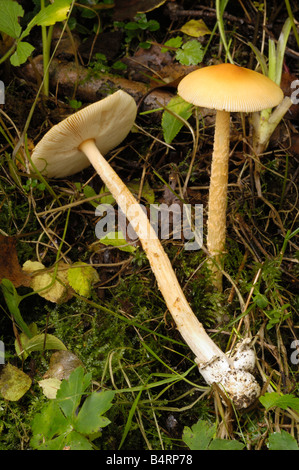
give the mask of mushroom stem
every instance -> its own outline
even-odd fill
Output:
[[[213,261],[213,257],[217,264],[222,264],[224,248],[225,248],[226,228],[227,189],[228,183],[229,142],[230,113],[225,111],[216,111],[216,118],[215,131],[210,183],[208,213],[208,220],[207,247],[212,259],[210,263],[210,268],[213,274],[213,284],[221,291],[222,289],[222,274]]]
[[[259,387],[256,383],[254,377],[248,372],[243,372],[247,378],[243,380],[236,379],[236,371],[233,366],[233,362],[214,342],[209,336],[193,312],[187,301],[175,274],[169,259],[164,250],[161,243],[142,208],[129,190],[102,155],[95,144],[94,140],[90,139],[83,142],[79,147],[89,160],[113,196],[120,208],[127,217],[140,240],[143,248],[147,256],[163,297],[180,333],[194,354],[201,373],[209,385],[215,382],[221,384],[233,401],[238,401],[237,406],[245,407],[259,394]]]
[[[142,208],[133,195],[99,151],[93,140],[87,140],[80,145],[80,148],[85,154],[113,196],[121,210],[126,216],[139,238],[143,248],[147,256],[157,281],[160,290],[165,300],[167,306],[182,336],[200,362],[204,363],[211,360],[215,356],[223,355],[222,352],[210,338],[201,324],[197,319],[187,301],[175,274],[169,259],[163,248],[161,243]]]

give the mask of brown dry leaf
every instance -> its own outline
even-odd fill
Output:
[[[23,271],[19,263],[16,248],[16,239],[13,237],[4,236],[0,233],[0,282],[5,278],[10,280],[16,288],[22,285],[22,286],[30,287],[30,276]]]
[[[73,353],[67,350],[57,351],[53,353],[50,359],[49,368],[43,377],[45,379],[54,378],[59,380],[68,379],[72,371],[78,367],[83,365],[80,359]]]

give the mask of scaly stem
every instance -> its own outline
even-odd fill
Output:
[[[213,262],[213,257],[216,263],[222,264],[225,246],[226,232],[226,220],[227,198],[228,176],[229,148],[229,139],[230,113],[225,111],[217,111],[216,116],[214,143],[211,172],[209,196],[208,219],[207,247],[212,259],[210,266],[213,273],[215,286],[221,291],[222,289],[222,273]]]

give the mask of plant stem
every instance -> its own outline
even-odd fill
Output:
[[[290,21],[291,21],[291,25],[295,36],[298,48],[299,48],[299,35],[295,24],[292,10],[290,4],[289,0],[285,0],[285,2],[286,6]]]
[[[229,48],[227,44],[225,33],[223,21],[223,14],[226,6],[228,2],[228,0],[216,0],[216,10],[217,22],[220,35],[222,42],[226,52],[227,57],[230,62],[230,63],[234,64],[234,62],[229,50]]]

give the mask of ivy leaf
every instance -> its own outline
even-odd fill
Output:
[[[14,1],[10,0],[0,0],[0,9],[1,13],[0,18],[0,31],[6,34],[11,37],[16,39],[20,36],[21,32],[21,26],[19,25],[18,18],[23,17],[24,11],[21,5]]]
[[[197,65],[202,62],[202,60],[204,56],[204,50],[201,44],[201,43],[196,40],[190,40],[183,45],[181,49],[179,49],[176,53],[176,59],[183,65]]]
[[[175,137],[181,129],[184,123],[180,120],[173,114],[175,114],[181,117],[187,121],[192,114],[192,105],[183,100],[180,96],[174,96],[169,102],[162,116],[162,121],[161,123],[165,142],[169,144]],[[172,113],[168,112],[168,108]]]

